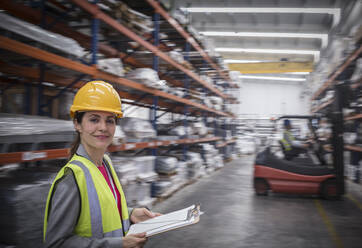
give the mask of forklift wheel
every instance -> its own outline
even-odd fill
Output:
[[[266,180],[262,178],[255,178],[254,181],[254,185],[255,193],[258,195],[264,195],[264,196],[268,195],[269,186]]]
[[[337,187],[337,183],[336,179],[329,179],[325,181],[324,181],[322,185],[322,196],[324,199],[331,200],[337,200],[340,198],[337,191],[338,191]]]

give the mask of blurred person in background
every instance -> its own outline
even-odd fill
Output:
[[[297,140],[296,138],[291,131],[292,129],[292,125],[290,120],[289,119],[285,119],[283,123],[284,127],[283,135],[283,139],[281,141],[286,153],[288,154],[287,159],[292,159],[292,158],[297,156],[302,153],[306,153],[308,148],[309,148],[309,143],[304,142],[300,140]]]
[[[91,81],[84,85],[76,94],[70,112],[78,136],[71,150],[70,160],[58,173],[49,191],[44,218],[44,240],[45,247],[55,247],[80,248],[84,247],[93,248],[97,247],[108,248],[119,247],[127,248],[131,247],[142,248],[147,240],[145,233],[126,235],[131,224],[141,222],[160,215],[159,213],[154,213],[145,208],[128,208],[123,191],[110,159],[106,153],[107,147],[111,144],[115,131],[117,119],[122,117],[121,102],[119,95],[110,84],[102,81]]]

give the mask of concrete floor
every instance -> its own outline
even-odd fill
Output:
[[[201,210],[205,212],[198,224],[161,234],[150,238],[145,247],[150,248],[194,247],[201,248],[240,248],[244,247],[251,248],[285,248],[334,248],[362,248],[362,186],[350,183],[347,185],[348,191],[342,201],[328,201],[313,197],[272,194],[268,196],[256,196],[252,186],[253,156],[246,156],[233,161],[220,170],[204,178],[176,193],[171,197],[155,205],[152,210],[165,213],[187,207],[195,203],[201,203]]]

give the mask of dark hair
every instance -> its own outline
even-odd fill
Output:
[[[292,124],[291,123],[289,119],[285,119],[284,122],[284,126],[288,126]]]
[[[77,130],[76,133],[76,137],[71,147],[70,155],[69,159],[73,158],[72,157],[76,152],[80,144],[80,134]],[[76,112],[74,116],[74,121],[75,121],[80,124],[82,121],[83,117],[85,113],[86,112]]]

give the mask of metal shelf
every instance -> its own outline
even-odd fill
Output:
[[[147,0],[147,1],[155,10],[158,13],[172,26],[186,39],[186,41],[190,43],[210,65],[213,68],[218,72],[221,77],[228,81],[230,80],[229,79],[221,70],[211,59],[208,54],[204,51],[196,41],[180,24],[165,11],[157,1],[153,0]],[[235,88],[239,88],[236,84],[232,84],[228,82],[230,86]]]
[[[54,23],[49,29],[50,30],[71,38],[77,41],[81,45],[86,48],[90,48],[91,38],[90,36],[83,34],[60,22],[57,22],[57,19],[49,15],[43,16],[41,12],[35,9],[19,4],[17,4],[9,0],[0,1],[0,7],[15,16],[28,22],[38,25],[44,18],[46,23]],[[138,61],[134,58],[104,43],[99,43],[98,46],[99,51],[108,57],[117,57],[121,58],[124,63],[138,68],[152,68],[152,66],[142,63]],[[159,73],[159,77],[165,80],[169,83],[174,86],[182,87],[185,85],[183,83],[168,76]],[[229,97],[228,100],[232,103],[236,103],[236,100]]]
[[[122,25],[112,18],[100,10],[97,6],[90,3],[84,0],[70,0],[91,14],[96,18],[102,21],[112,27],[116,30],[130,38],[131,40],[135,41],[171,65],[183,72],[198,83],[211,91],[217,95],[225,99],[228,99],[228,96],[200,78],[197,74],[187,69],[183,66],[175,61],[166,54],[159,50],[157,47],[146,41],[131,30]]]
[[[345,149],[348,150],[353,151],[362,152],[362,146],[349,145],[345,145]]]
[[[229,144],[235,143],[237,139],[234,138],[234,139],[229,140],[217,145],[216,144],[216,148],[220,148],[224,147]]]
[[[344,119],[345,121],[349,120],[353,120],[362,119],[362,114],[357,114],[352,116],[346,117]]]
[[[312,113],[318,112],[320,110],[324,108],[325,108],[333,103],[334,99],[330,99],[330,100],[324,103],[319,106],[312,109]]]
[[[3,165],[12,163],[31,162],[45,160],[66,158],[69,156],[70,148],[65,148],[61,149],[42,150],[36,151],[17,152],[7,153],[0,153],[0,165]],[[222,139],[222,137],[206,137],[208,138],[192,139],[184,139],[168,141],[155,141],[135,143],[126,143],[116,146],[110,146],[108,150],[110,152],[133,150],[148,148],[154,148],[158,147],[174,145],[179,144],[189,144],[207,142],[212,142],[217,141]]]
[[[232,117],[231,115],[223,112],[212,109],[206,106],[165,92],[151,88],[141,84],[122,78],[113,75],[102,71],[93,66],[84,65],[80,63],[40,49],[25,44],[8,38],[0,35],[0,48],[8,50],[17,53],[21,54],[53,64],[74,71],[89,75],[95,78],[99,78],[130,88],[157,96],[159,96],[170,100],[188,105],[204,111],[210,112],[222,116]]]
[[[315,92],[312,98],[312,100],[314,100],[318,98],[327,88],[331,86],[335,79],[346,69],[349,64],[357,58],[362,51],[362,44],[355,52],[351,54],[343,64],[339,66],[339,67],[325,83]]]

